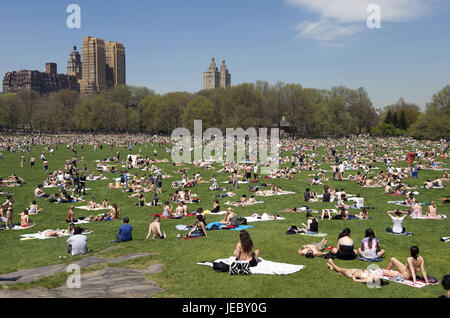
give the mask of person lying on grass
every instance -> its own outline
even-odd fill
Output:
[[[234,251],[234,255],[236,258],[236,260],[243,261],[249,261],[250,267],[255,267],[258,265],[258,261],[260,254],[259,250],[254,251],[254,246],[251,238],[248,232],[244,230],[239,231],[239,240]]]
[[[187,237],[199,237],[203,236],[207,237],[206,228],[206,223],[202,214],[200,214],[200,213],[196,215],[195,220],[196,220],[194,225],[192,229],[187,235]]]
[[[325,250],[325,246],[327,243],[327,239],[326,237],[319,243],[312,243],[305,245],[302,246],[298,251],[298,255],[303,255],[308,258],[320,257],[326,254],[324,251]]]
[[[152,234],[152,238],[155,239],[164,239],[166,238],[166,234],[165,233],[161,231],[160,222],[161,217],[158,215],[157,214],[154,218],[154,220],[149,226],[149,230],[146,239],[148,239]]]
[[[343,268],[338,266],[334,263],[332,259],[328,259],[327,265],[329,269],[333,270],[350,278],[355,282],[368,283],[374,283],[378,280],[383,276],[383,270],[379,269],[374,270],[364,269],[355,269]]]
[[[401,263],[400,261],[395,258],[391,258],[388,267],[385,269],[383,269],[383,274],[388,277],[395,278],[401,280],[412,280],[415,286],[416,282],[416,274],[419,270],[421,272],[426,284],[429,284],[427,274],[425,270],[424,263],[424,259],[420,256],[418,256],[419,252],[419,248],[416,246],[412,246],[410,249],[411,256],[406,259],[406,264]],[[398,270],[398,272],[391,270],[395,266]]]

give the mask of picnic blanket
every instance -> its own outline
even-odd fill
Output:
[[[259,258],[257,266],[250,268],[251,273],[254,274],[279,275],[289,275],[298,272],[306,267],[303,265],[296,265],[269,261]],[[236,261],[236,257],[230,257],[226,259],[220,259],[213,262],[222,262],[229,265]],[[197,264],[206,266],[213,267],[213,263],[207,262],[197,263]]]
[[[430,220],[442,220],[447,218],[447,216],[445,215],[439,215],[435,217],[425,216],[427,215],[424,215],[420,216],[411,216],[412,219]]]
[[[328,235],[329,234],[323,233],[310,234],[306,233],[300,233],[300,235],[310,236],[317,237],[324,237]]]
[[[261,215],[263,216],[259,216],[258,214],[253,214],[252,216],[246,217],[245,218],[247,221],[247,223],[262,221],[272,221],[275,219],[272,219],[265,213]],[[285,220],[285,218],[279,217],[278,216],[276,220]]]
[[[50,231],[54,231],[52,230],[46,230],[42,232],[40,233],[42,234],[37,233],[31,234],[24,234],[19,236],[23,238],[20,240],[28,240],[37,239],[41,240],[57,238],[55,237],[47,237],[45,236],[46,232]],[[72,236],[72,234],[64,234],[59,237],[65,237]],[[90,232],[81,233],[84,235],[90,234],[94,232],[92,231],[88,231]]]
[[[400,280],[395,278],[389,277],[383,275],[381,278],[382,279],[406,285],[411,287],[420,288],[427,286],[425,282],[425,281],[417,279],[416,280],[416,284],[412,283],[414,282],[410,280]],[[439,282],[435,283],[429,283],[429,285],[439,285]],[[395,271],[393,272],[397,272],[399,276],[401,275],[399,272]]]
[[[109,206],[105,208],[100,207],[100,208],[91,209],[89,206],[80,206],[78,207],[74,207],[77,209],[81,209],[91,211],[93,211],[108,210],[112,209],[112,206]]]
[[[255,196],[265,196],[263,197],[278,196],[292,194],[296,194],[295,192],[285,191],[280,193],[274,194],[258,194],[258,192],[255,193]]]
[[[14,230],[26,230],[31,228],[35,226],[35,224],[32,225],[27,227],[23,227],[18,225],[16,225],[11,229]]]
[[[209,215],[213,215],[211,216],[216,215],[224,215],[228,212],[225,211],[221,211],[216,213],[213,213],[209,211],[209,213],[205,213],[208,211],[204,211],[204,214]]]
[[[213,223],[209,223],[206,228],[208,230],[213,230],[213,228],[219,230],[233,230],[237,231],[244,230],[249,228],[253,228],[253,226],[242,225],[236,226],[238,227],[229,226],[229,228],[222,229],[221,226],[224,226],[225,224],[218,222],[211,222]]]
[[[387,204],[393,204],[405,207],[412,207],[413,205],[414,204],[407,205],[403,203],[405,201],[388,201]]]
[[[258,204],[262,204],[265,202],[263,201],[257,201],[253,203],[248,203],[248,202],[242,205],[240,202],[232,202],[228,201],[224,203],[226,204],[224,205],[231,205],[236,207],[247,206]]]
[[[150,214],[150,216],[159,216],[164,219],[172,219],[170,218],[169,218],[162,215],[164,214],[160,213],[158,214]],[[183,218],[186,217],[194,217],[197,215],[195,214],[190,214],[188,215],[183,217]],[[183,219],[181,218],[173,218],[176,219]]]

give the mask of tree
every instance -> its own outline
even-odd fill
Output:
[[[194,126],[194,120],[202,120],[204,129],[205,128],[215,127],[217,123],[215,116],[215,108],[211,100],[205,97],[201,96],[197,96],[187,104],[182,117],[183,126],[192,130]]]

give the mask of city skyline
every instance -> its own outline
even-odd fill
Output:
[[[250,1],[211,2],[196,0],[186,3],[179,1],[131,1],[124,4],[117,2],[113,7],[105,8],[107,3],[100,1],[94,2],[76,1],[82,9],[82,29],[68,29],[65,25],[67,17],[66,8],[71,2],[45,1],[39,4],[26,0],[22,8],[8,3],[0,3],[0,26],[6,28],[13,23],[16,27],[2,36],[4,44],[0,49],[0,74],[19,69],[35,69],[49,60],[65,66],[70,49],[75,45],[80,49],[83,36],[89,34],[106,39],[120,39],[127,47],[127,84],[148,87],[159,93],[174,91],[196,92],[202,89],[201,72],[205,71],[205,62],[218,52],[217,60],[224,59],[232,63],[233,85],[261,80],[274,84],[278,81],[297,83],[309,88],[327,89],[342,85],[352,88],[365,87],[376,108],[393,104],[402,96],[406,102],[415,103],[423,109],[437,91],[448,83],[450,45],[448,40],[449,18],[449,4],[438,0],[429,5],[427,1],[415,0],[401,1],[412,5],[408,10],[379,0],[382,10],[382,28],[370,30],[366,26],[367,12],[354,12],[355,5],[345,5],[368,2],[353,0],[345,2],[342,10],[323,6],[324,1],[293,0],[277,1],[261,0],[256,4]],[[221,24],[217,22],[217,14],[226,17]],[[39,36],[26,31],[31,25]]]

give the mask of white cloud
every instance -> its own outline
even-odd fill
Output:
[[[438,4],[446,0],[284,0],[286,4],[292,5],[316,14],[318,17],[318,21],[303,21],[295,27],[298,32],[297,37],[304,37],[313,39],[319,41],[332,41],[348,37],[363,31],[366,27],[366,22],[370,13],[367,13],[367,9],[370,4],[376,4],[380,6],[381,10],[381,22],[401,22],[412,21],[430,13],[434,8]]]

